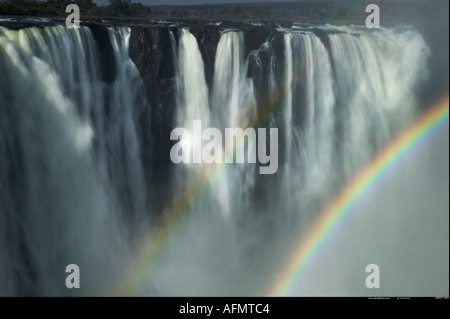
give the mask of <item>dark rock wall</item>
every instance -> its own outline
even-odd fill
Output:
[[[159,198],[157,202],[162,203],[166,202],[165,198],[170,195],[169,191],[172,187],[170,177],[172,164],[169,157],[170,149],[173,144],[169,139],[170,133],[175,126],[175,115],[176,108],[175,93],[176,59],[177,49],[173,47],[171,32],[177,46],[179,34],[177,30],[183,26],[175,27],[151,25],[147,26],[132,26],[129,51],[131,58],[137,67],[142,78],[147,100],[151,106],[151,119],[149,123],[144,121],[140,123],[143,139],[151,142],[153,152],[148,152],[148,142],[143,142],[143,160],[147,174],[147,180],[151,179],[154,184],[152,188],[155,196]],[[207,83],[211,87],[214,67],[214,62],[217,44],[220,38],[220,32],[217,27],[205,25],[194,25],[189,28],[191,33],[195,36],[198,42],[205,66],[205,72]],[[163,207],[157,207],[158,211]]]

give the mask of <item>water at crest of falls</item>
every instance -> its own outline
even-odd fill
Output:
[[[228,167],[209,183],[196,205],[186,226],[181,229],[149,278],[143,293],[153,295],[202,295],[263,294],[268,283],[263,280],[283,255],[283,240],[306,228],[334,192],[360,168],[402,127],[415,117],[417,98],[415,89],[424,75],[428,49],[420,34],[412,30],[380,30],[372,33],[356,27],[322,27],[327,41],[310,30],[288,29],[273,31],[282,36],[283,57],[275,55],[271,38],[245,57],[245,37],[242,31],[223,31],[217,46],[212,83],[207,83],[204,63],[197,39],[185,28],[177,30],[177,40],[171,32],[172,48],[176,58],[175,98],[176,104],[175,125],[191,129],[193,120],[202,120],[202,127],[239,127],[255,115],[263,104],[277,104],[261,123],[267,127],[279,127],[279,171],[270,178],[260,177],[254,164],[235,164]],[[142,154],[143,147],[138,125],[140,110],[147,107],[139,74],[128,54],[129,28],[107,29],[113,53],[115,73],[112,81],[105,81],[100,70],[100,53],[89,28],[72,29],[50,27],[42,29],[32,28],[15,31],[0,28],[0,158],[0,295],[109,294],[119,271],[129,258],[129,243],[135,236],[136,223],[152,216],[152,180],[144,180]],[[77,263],[83,271],[83,286],[78,293],[64,288],[65,264]],[[181,164],[173,168],[174,199],[199,168]],[[267,65],[262,55],[269,57]],[[264,83],[265,91],[257,83]]]

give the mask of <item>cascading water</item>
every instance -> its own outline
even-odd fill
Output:
[[[212,109],[215,116],[215,125],[221,128],[228,127],[236,127],[243,126],[247,118],[255,111],[256,103],[253,90],[253,83],[246,78],[247,73],[244,52],[244,36],[242,32],[230,31],[223,33],[218,44],[216,53],[215,62],[212,98]]]
[[[272,30],[258,48],[245,54],[246,36],[243,31],[223,30],[216,47],[211,84],[207,80],[201,42],[185,27],[168,31],[175,66],[173,126],[193,130],[193,121],[200,120],[202,127],[231,128],[253,125],[280,128],[279,168],[274,176],[261,176],[253,163],[229,164],[196,189],[184,189],[205,168],[201,163],[171,165],[171,181],[174,203],[178,195],[192,192],[194,205],[189,205],[188,221],[169,242],[145,282],[144,295],[262,295],[272,273],[289,253],[290,238],[304,231],[337,190],[355,174],[392,136],[415,116],[418,98],[415,89],[426,72],[427,46],[418,32],[408,29],[368,31],[358,27],[306,27]],[[128,252],[149,222],[157,223],[153,202],[160,200],[151,196],[153,180],[144,180],[145,168],[153,164],[143,162],[143,148],[158,152],[140,134],[152,128],[139,126],[144,111],[150,107],[146,101],[141,78],[129,55],[130,28],[107,29],[107,46],[100,47],[90,28],[71,29],[49,26],[43,29],[31,28],[16,31],[0,28],[0,155],[0,283],[0,295],[72,295],[64,286],[66,264],[76,263],[81,267],[83,287],[78,294],[108,294],[124,264],[134,257]],[[204,142],[188,139],[189,149],[201,150]],[[172,203],[159,203],[164,217]],[[257,141],[248,141],[248,147]]]
[[[193,120],[201,120],[203,125],[208,126],[210,122],[208,103],[208,90],[205,79],[204,67],[202,57],[195,38],[187,29],[181,29],[180,44],[178,54],[177,93],[177,103],[179,107],[177,115],[177,125],[187,127],[192,125]]]
[[[75,262],[84,272],[83,285],[87,294],[107,294],[106,288],[126,252],[124,244],[128,234],[120,226],[124,219],[137,218],[137,214],[142,214],[145,202],[146,188],[142,175],[139,146],[132,106],[145,106],[145,100],[138,94],[140,80],[136,69],[128,56],[129,29],[109,30],[117,72],[111,86],[102,81],[99,69],[100,62],[93,35],[87,27],[73,30],[62,27],[33,28],[16,31],[1,30],[0,44],[1,92],[0,97],[1,111],[1,198],[0,231],[1,280],[0,295],[53,295],[70,294],[64,284],[65,266]]]
[[[226,128],[244,127],[247,123],[250,116],[254,114],[256,106],[252,82],[246,76],[246,64],[243,50],[244,37],[242,32],[228,31],[223,33],[218,44],[215,59],[212,98],[211,108],[213,111],[214,126],[219,128],[223,131]],[[254,173],[248,165],[234,168],[219,181],[216,191],[213,192],[227,216],[233,211],[242,210],[245,200],[245,193],[249,187],[253,186],[254,180],[253,175]],[[232,186],[236,184],[243,184],[247,186],[239,189]],[[233,152],[233,149],[226,149],[226,152]],[[249,144],[253,144],[257,141],[248,141]],[[232,199],[240,199],[237,201]],[[241,207],[234,207],[237,205]]]
[[[334,147],[333,133],[335,112],[334,107],[335,98],[333,89],[334,81],[329,56],[324,45],[316,35],[308,33],[294,33],[291,42],[292,50],[295,54],[291,63],[302,70],[293,74],[291,90],[295,104],[304,106],[301,110],[295,109],[298,113],[294,115],[296,122],[289,134],[295,136],[298,144],[297,153],[292,153],[288,159],[294,168],[289,174],[298,174],[293,180],[292,175],[288,177],[287,182],[300,183],[299,187],[302,191],[299,200],[306,211],[312,208],[307,207],[310,200],[320,200],[322,196],[327,196],[328,189],[333,183],[335,177],[333,173]]]

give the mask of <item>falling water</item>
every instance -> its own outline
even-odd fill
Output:
[[[193,121],[200,120],[202,127],[231,128],[253,125],[280,128],[279,171],[272,176],[261,176],[253,163],[229,164],[217,176],[206,178],[206,191],[190,190],[196,202],[189,209],[186,225],[178,229],[148,276],[143,293],[151,295],[264,295],[268,279],[289,252],[289,240],[306,230],[317,213],[346,182],[397,132],[417,114],[417,87],[425,77],[428,48],[420,34],[410,29],[368,31],[358,27],[308,26],[273,30],[258,48],[246,54],[246,36],[243,31],[222,30],[216,49],[211,84],[207,80],[201,42],[185,27],[169,31],[174,59],[174,126],[192,130]],[[151,145],[145,144],[141,132],[152,128],[138,126],[143,111],[151,107],[146,101],[144,89],[139,73],[128,52],[131,32],[129,28],[107,28],[107,47],[100,48],[90,28],[70,29],[58,27],[28,28],[16,31],[0,28],[0,155],[0,283],[0,295],[109,295],[114,279],[131,257],[129,251],[147,223],[160,213],[152,210],[158,198],[152,197],[153,180],[145,180],[145,167],[153,164],[143,162],[143,147],[157,153]],[[171,165],[171,181],[162,181],[173,186],[171,202],[158,205],[168,210],[204,165]],[[83,290],[70,292],[64,287],[65,265],[77,263],[82,270]],[[190,149],[201,150],[203,141],[187,140]],[[248,148],[257,141],[248,141]]]
[[[145,202],[146,188],[142,175],[139,146],[132,106],[146,105],[138,93],[140,80],[136,69],[128,56],[129,29],[109,30],[117,72],[110,86],[101,79],[99,57],[91,31],[87,28],[68,29],[61,26],[42,29],[34,28],[11,31],[3,29],[0,39],[0,67],[3,74],[0,81],[1,127],[0,141],[2,158],[1,182],[0,247],[1,264],[0,275],[1,280],[0,295],[60,295],[69,293],[64,284],[65,266],[74,262],[83,270],[85,294],[105,294],[113,275],[126,253],[123,240],[129,235],[119,226],[123,218],[132,219],[142,213]]]

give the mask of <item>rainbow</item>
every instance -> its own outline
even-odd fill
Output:
[[[132,296],[139,295],[144,284],[149,276],[157,266],[157,262],[170,245],[180,231],[182,227],[186,227],[189,221],[193,219],[195,212],[197,212],[196,207],[211,189],[209,186],[218,178],[225,169],[226,165],[220,164],[211,164],[209,165],[203,165],[203,169],[189,181],[181,195],[176,198],[169,210],[163,213],[162,220],[158,222],[155,228],[148,231],[144,237],[140,241],[138,246],[132,253],[132,260],[123,271],[124,275],[119,281],[119,285],[114,287],[112,295],[123,295]]]
[[[124,274],[111,289],[113,295],[139,295],[144,284],[147,278],[157,266],[157,262],[170,245],[175,239],[181,228],[186,226],[196,212],[196,208],[211,190],[211,186],[221,177],[228,167],[225,163],[220,164],[204,164],[200,170],[187,182],[183,192],[176,197],[170,208],[163,212],[162,220],[158,220],[157,226],[149,231],[139,242],[139,244],[131,254],[132,260],[122,272]],[[284,93],[286,88],[287,83],[283,82],[278,89],[272,92],[272,98],[265,98],[258,106],[258,110],[249,116],[249,118],[239,126],[244,129],[251,127],[264,127],[264,125],[274,111],[283,107],[285,97]]]
[[[212,189],[210,186],[215,184],[227,169],[227,165],[223,163],[215,164],[203,164],[201,169],[189,180],[182,193],[176,197],[169,209],[163,213],[162,220],[158,221],[156,229],[152,229],[140,240],[139,245],[131,254],[133,258],[123,271],[124,277],[119,280],[119,285],[112,288],[112,295],[139,295],[146,278],[156,268],[157,262],[170,245],[175,239],[182,227],[187,227],[188,222],[193,219],[193,215],[197,212],[196,208]],[[271,103],[268,98],[261,105],[256,113],[250,116],[250,119],[241,125],[243,129],[259,125],[263,125],[273,111],[282,106],[284,84],[280,89],[274,92],[274,99],[277,103]]]
[[[311,256],[325,241],[330,231],[339,220],[349,211],[351,207],[370,185],[374,183],[379,175],[413,145],[430,131],[448,118],[448,96],[424,115],[390,144],[364,169],[353,180],[329,206],[320,216],[307,235],[301,238],[286,265],[276,277],[268,291],[268,296],[285,295],[299,271],[307,262]],[[151,275],[157,267],[164,254],[182,231],[194,220],[195,215],[198,211],[197,207],[212,189],[212,185],[223,176],[227,169],[227,165],[222,164],[203,165],[201,169],[187,181],[181,193],[177,194],[170,206],[162,214],[155,226],[144,234],[130,254],[130,261],[125,264],[120,276],[110,289],[112,295],[140,295]],[[271,114],[285,105],[286,79],[275,91],[270,94],[258,104],[258,110],[244,123],[240,126],[244,129],[248,127],[264,127],[265,122],[269,119]],[[296,66],[300,70],[304,61]]]
[[[449,99],[447,95],[422,115],[411,125],[402,132],[389,144],[365,167],[352,180],[326,208],[320,213],[318,218],[309,230],[297,243],[293,252],[283,268],[275,277],[267,292],[267,296],[281,296],[288,295],[300,273],[312,258],[320,249],[340,222],[351,212],[353,207],[364,194],[379,181],[386,172],[416,145],[420,145],[428,137],[440,127],[448,123]],[[158,227],[146,234],[135,251],[130,255],[135,256],[124,271],[124,277],[119,279],[119,285],[113,288],[113,295],[138,295],[150,275],[156,267],[161,256],[175,239],[181,228],[186,226],[196,212],[196,207],[211,189],[210,185],[213,185],[226,169],[226,165],[217,164],[215,165],[204,165],[202,170],[189,181],[181,195],[177,197],[168,211],[163,214],[162,222],[158,223]],[[261,114],[269,113],[269,108],[266,104],[262,112],[250,121],[253,124],[261,121]]]
[[[227,164],[210,164],[202,166],[201,170],[189,180],[181,193],[174,200],[171,206],[163,213],[162,221],[158,220],[157,226],[146,233],[139,242],[136,248],[130,254],[132,259],[121,272],[123,274],[111,288],[112,295],[138,295],[148,276],[153,272],[157,265],[157,261],[160,260],[162,255],[175,239],[181,228],[186,226],[196,212],[196,207],[211,189],[210,185],[220,178],[227,168]],[[285,99],[285,91],[288,84],[285,79],[276,90],[269,92],[265,98],[258,105],[258,110],[249,116],[249,118],[239,126],[244,129],[251,127],[263,127],[266,122],[275,111],[283,107]],[[305,62],[303,61],[297,66],[300,70]]]
[[[318,252],[344,218],[351,213],[355,205],[364,195],[367,191],[374,187],[377,183],[389,170],[395,164],[411,150],[424,141],[441,127],[448,126],[449,116],[449,99],[447,95],[421,116],[395,138],[382,150],[373,159],[368,165],[364,167],[325,209],[319,214],[317,219],[305,235],[300,238],[282,270],[276,276],[268,290],[267,296],[287,296],[291,292],[306,266]]]

